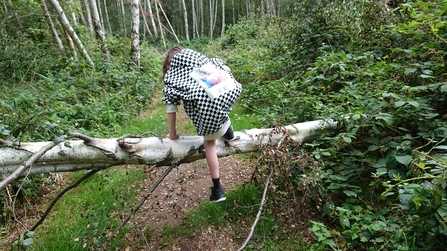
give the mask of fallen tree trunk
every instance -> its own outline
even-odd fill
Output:
[[[108,138],[110,139],[81,137],[84,140],[74,140],[61,142],[48,151],[33,163],[29,171],[21,174],[21,178],[27,174],[75,171],[86,169],[92,170],[103,169],[113,166],[132,164],[143,164],[161,166],[166,166],[174,164],[188,163],[205,158],[203,143],[203,137],[197,136],[182,136],[176,140],[171,140],[167,138],[153,137],[145,138],[133,136],[134,137]],[[235,132],[236,139],[230,142],[217,141],[217,153],[220,158],[233,154],[255,152],[265,144],[277,144],[286,133],[295,141],[299,143],[308,142],[316,138],[324,130],[332,130],[337,127],[337,123],[332,121],[322,121],[318,120],[290,125],[282,128],[256,129]],[[48,144],[48,142],[29,142],[14,146],[6,144],[0,144],[0,179],[4,180],[33,155]]]

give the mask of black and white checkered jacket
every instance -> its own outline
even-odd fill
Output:
[[[163,100],[165,104],[180,105],[180,101],[183,101],[185,111],[195,126],[198,135],[208,135],[217,132],[224,123],[229,119],[228,115],[233,104],[241,93],[242,89],[241,85],[236,81],[231,73],[225,68],[222,60],[215,58],[209,59],[200,53],[190,49],[183,49],[172,58],[169,68],[164,77]],[[217,68],[228,72],[236,84],[236,88],[229,91],[212,100],[210,98],[205,91],[190,75],[193,69],[200,67],[209,62],[213,63]]]

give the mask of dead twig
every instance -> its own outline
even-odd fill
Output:
[[[98,170],[92,170],[83,176],[75,182],[71,184],[71,185],[67,187],[54,198],[44,213],[41,217],[38,222],[36,222],[32,228],[31,227],[30,231],[34,231],[46,218],[58,200],[67,192],[72,189],[76,187],[82,182],[90,177],[94,174],[98,172],[101,169],[96,169]]]
[[[239,251],[243,250],[246,246],[250,240],[254,232],[256,226],[260,218],[265,201],[268,188],[270,181],[271,178],[274,172],[274,168],[271,168],[270,174],[269,175],[267,179],[263,194],[263,196],[261,202],[260,207],[257,214],[256,218],[252,226],[249,234],[247,238],[243,244],[238,250]]]
[[[105,248],[111,240],[130,219],[139,209],[144,203],[152,193],[164,179],[172,170],[175,167],[179,165],[175,164],[174,164],[169,167],[155,183],[139,202],[131,211],[129,215],[123,220],[119,227],[116,228],[107,240],[103,243],[103,247]]]
[[[243,244],[238,250],[239,251],[243,250],[246,246],[250,240],[253,234],[262,212],[266,197],[269,184],[274,172],[274,168],[272,167],[269,175],[266,181],[265,187],[263,193],[262,199],[260,205],[256,218],[252,226],[249,234],[247,238]],[[276,147],[278,149],[280,148],[282,143],[289,137],[289,134],[283,130],[284,136],[281,138]],[[269,136],[271,137],[275,132],[275,130],[273,130]]]

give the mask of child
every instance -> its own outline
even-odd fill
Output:
[[[168,128],[168,133],[167,137],[173,140],[177,139],[179,136],[176,131],[176,118],[177,106],[183,101],[185,111],[193,123],[198,135],[204,136],[204,144],[206,155],[206,161],[208,165],[213,185],[210,197],[210,202],[217,202],[224,201],[226,198],[220,183],[220,179],[219,164],[216,149],[216,139],[223,137],[227,140],[232,140],[234,136],[230,120],[228,115],[231,110],[231,107],[242,91],[241,85],[237,82],[231,74],[228,67],[223,64],[222,60],[215,58],[210,59],[198,52],[178,46],[175,46],[168,51],[165,57],[163,64],[163,80],[164,84],[163,93],[163,101],[167,106]],[[220,71],[225,71],[233,81],[231,87],[223,93],[216,97],[211,98],[202,86],[190,75],[192,71],[210,63]]]

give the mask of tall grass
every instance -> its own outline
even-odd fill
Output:
[[[140,187],[136,185],[145,177],[143,168],[131,167],[133,168],[116,167],[112,167],[96,174],[73,190],[67,193],[55,206],[46,220],[35,232],[36,241],[32,247],[36,250],[82,250],[86,247],[97,247],[102,244],[109,235],[120,223],[123,215],[127,215],[129,209],[138,199],[137,195],[140,193]],[[119,235],[114,238],[109,246],[114,247],[120,246],[124,240],[123,235]],[[85,170],[70,174],[70,179],[76,180],[85,174]]]

